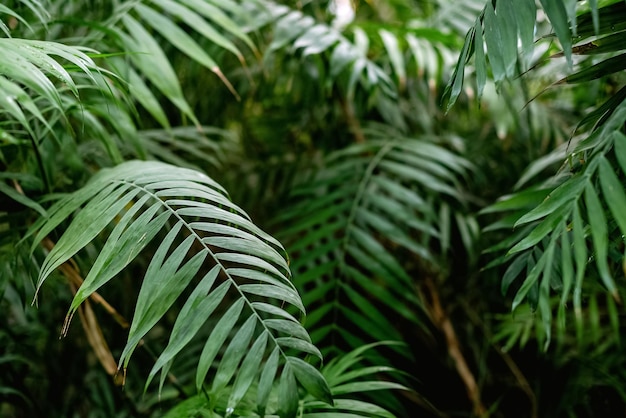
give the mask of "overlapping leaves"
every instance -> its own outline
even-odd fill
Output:
[[[50,18],[47,8],[49,6],[46,1],[22,0],[18,2],[3,2],[0,6],[0,30],[5,36],[11,38],[13,27],[20,25],[24,25],[29,31],[34,32],[33,28],[30,23],[37,23],[45,26]],[[30,12],[34,17],[33,21],[29,22],[24,16],[25,12]]]
[[[203,388],[210,368],[216,366],[208,391],[212,400],[228,391],[228,410],[233,411],[254,382],[258,382],[258,413],[263,416],[274,382],[279,379],[280,416],[292,416],[298,405],[298,382],[318,399],[332,403],[326,382],[315,368],[295,355],[308,354],[322,358],[319,350],[311,343],[308,333],[288,311],[305,312],[300,298],[291,281],[285,252],[279,242],[256,227],[244,212],[230,201],[225,191],[209,177],[198,172],[161,163],[132,161],[100,172],[88,185],[58,202],[49,211],[49,217],[35,224],[36,237],[33,247],[73,213],[78,212],[43,264],[37,284],[38,289],[53,271],[101,234],[111,224],[112,230],[71,305],[64,328],[65,333],[73,315],[86,299],[124,269],[158,236],[160,241],[144,274],[126,345],[121,355],[120,366],[126,369],[132,354],[146,334],[165,314],[187,288],[191,291],[179,313],[170,336],[170,342],[160,355],[149,376],[148,383],[161,370],[163,379],[176,356],[208,320],[217,321],[199,358],[196,374],[196,387]]]
[[[144,77],[166,97],[185,115],[195,123],[199,124],[195,114],[186,100],[177,75],[168,57],[168,50],[161,46],[161,38],[166,40],[169,45],[214,73],[237,97],[237,94],[215,60],[202,45],[202,41],[206,41],[236,55],[241,62],[245,63],[243,55],[230,37],[242,41],[254,50],[255,48],[251,40],[234,22],[226,11],[230,7],[238,10],[239,6],[233,2],[228,8],[219,2],[195,0],[176,2],[169,0],[153,0],[147,3],[137,2],[126,2],[119,5],[114,16],[107,24],[119,39],[122,46],[128,52],[132,66],[120,70],[124,73],[129,72],[133,88],[139,102],[165,127],[169,127],[169,122],[164,116],[163,111],[145,82]],[[182,27],[189,27],[189,33]]]
[[[499,0],[494,2],[489,1],[466,36],[465,42],[452,78],[449,83],[446,92],[447,105],[448,109],[454,104],[462,90],[465,74],[465,68],[471,57],[476,57],[474,62],[477,96],[480,100],[487,77],[487,55],[494,80],[499,83],[506,79],[512,79],[529,68],[531,63],[527,60],[533,51],[537,15],[535,0],[514,1],[510,0]],[[598,2],[574,2],[542,0],[541,5],[553,28],[553,34],[560,42],[562,51],[552,57],[565,56],[571,68],[573,55],[583,56],[605,54],[604,59],[596,59],[591,67],[585,59],[578,63],[573,73],[559,80],[553,84],[586,82],[607,75],[616,73],[624,69],[624,41],[626,34],[624,22],[626,7],[622,1],[607,1],[598,8]],[[610,106],[611,111],[615,109],[616,103]],[[517,51],[520,44],[522,51]]]
[[[358,347],[366,340],[401,340],[403,336],[392,322],[396,318],[419,326],[421,305],[414,279],[400,256],[409,254],[415,265],[427,266],[437,258],[430,245],[434,242],[449,242],[451,210],[447,202],[461,204],[465,201],[460,183],[471,167],[466,160],[426,139],[391,139],[378,136],[378,140],[347,148],[330,156],[313,180],[302,185],[295,197],[298,202],[281,217],[288,227],[283,232],[288,249],[293,255],[294,282],[302,291],[304,303],[312,310],[307,320],[314,330],[312,337],[315,342],[330,339],[335,347]],[[436,204],[432,199],[435,195],[440,199]]]
[[[397,28],[393,31],[381,28],[371,29],[354,25],[348,31],[353,33],[348,37],[336,28],[316,21],[300,11],[270,2],[259,2],[257,6],[250,6],[250,14],[267,14],[267,19],[255,19],[256,22],[275,22],[275,35],[266,53],[266,57],[281,50],[286,49],[297,53],[304,58],[324,53],[328,54],[328,74],[324,75],[334,83],[341,84],[348,97],[353,99],[357,85],[369,91],[377,88],[386,95],[392,98],[397,95],[397,87],[404,89],[410,69],[416,69],[419,76],[426,76],[437,81],[446,66],[451,63],[453,55],[449,48],[454,39],[440,31],[424,28]],[[396,80],[390,79],[386,65],[395,73]],[[373,43],[378,43],[380,53],[374,52]]]
[[[495,225],[491,229],[516,227],[518,231],[506,242],[501,243],[495,250],[508,249],[507,256],[495,261],[493,266],[507,259],[510,263],[504,275],[502,286],[505,293],[521,274],[523,279],[517,290],[513,302],[513,310],[528,299],[533,307],[537,308],[546,331],[546,345],[550,342],[550,333],[553,311],[550,300],[553,289],[557,289],[560,294],[558,313],[558,324],[561,329],[565,326],[566,307],[571,298],[578,321],[583,308],[583,285],[586,277],[596,277],[616,302],[622,300],[617,278],[625,274],[621,267],[623,258],[619,253],[626,230],[624,178],[626,171],[626,138],[623,129],[626,118],[626,104],[622,103],[601,128],[579,143],[569,156],[571,162],[548,184],[519,192],[486,209],[485,213],[516,210],[524,216],[514,215]]]
[[[409,390],[402,385],[390,380],[379,380],[381,374],[390,375],[398,371],[391,368],[382,366],[371,366],[367,367],[362,364],[364,352],[384,343],[365,345],[331,361],[322,368],[321,372],[327,381],[335,399],[334,406],[316,400],[311,396],[306,396],[297,408],[297,417],[314,418],[358,417],[393,418],[395,415],[375,403],[362,400],[357,398],[370,391],[399,390]],[[183,416],[191,416],[195,414],[210,413],[211,409],[206,399],[199,395],[182,402],[166,414],[163,418],[173,418]],[[252,410],[241,411],[242,415],[252,417],[259,416]]]
[[[33,126],[33,120],[37,121],[50,132],[50,115],[45,115],[47,109],[51,108],[64,116],[68,109],[66,91],[77,98],[83,82],[76,74],[71,74],[63,63],[67,62],[89,78],[91,83],[96,85],[101,82],[103,69],[98,67],[87,54],[94,51],[80,47],[75,47],[53,42],[12,38],[0,38],[0,53],[3,58],[0,64],[0,110],[12,120],[16,121],[34,138],[38,137]],[[59,88],[56,83],[63,83],[64,89]],[[107,93],[105,87],[102,92]]]

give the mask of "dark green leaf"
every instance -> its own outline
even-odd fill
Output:
[[[308,393],[312,395],[316,398],[325,402],[332,406],[333,404],[333,400],[330,389],[326,381],[320,372],[314,367],[308,363],[296,357],[288,357],[288,363],[292,368],[295,376],[302,386],[306,389]]]

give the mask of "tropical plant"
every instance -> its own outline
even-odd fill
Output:
[[[542,331],[546,345],[550,342],[553,305],[549,289],[560,289],[557,330],[564,332],[566,306],[572,294],[580,337],[581,333],[583,284],[586,276],[596,277],[612,297],[608,299],[607,312],[613,316],[612,323],[617,324],[615,301],[619,304],[621,297],[615,277],[621,269],[622,237],[626,231],[626,222],[621,209],[626,200],[620,178],[626,170],[623,146],[623,130],[626,114],[623,87],[611,89],[606,95],[605,102],[591,110],[576,126],[569,140],[549,155],[531,164],[515,187],[520,189],[553,163],[563,162],[557,173],[539,184],[513,194],[485,209],[483,213],[517,211],[504,222],[499,222],[496,228],[517,228],[516,233],[505,243],[498,244],[509,251],[493,263],[510,262],[503,278],[502,290],[505,294],[523,270],[527,272],[513,299],[513,310],[527,298],[533,308],[537,308],[543,323]],[[607,2],[600,7],[596,4],[582,5],[545,1],[544,9],[562,49],[558,53],[545,52],[552,60],[563,56],[571,66],[575,55],[583,56],[572,73],[555,81],[550,85],[589,83],[599,78],[618,74],[624,67],[624,27],[616,24],[626,11],[622,2]],[[498,84],[522,71],[532,73],[523,57],[532,54],[535,16],[535,1],[519,2],[521,13],[516,20],[506,2],[498,2],[495,10],[489,2],[470,31],[448,89],[450,106],[460,93],[466,59],[475,54],[477,93],[479,101],[486,81],[484,44],[489,54],[494,79]],[[524,55],[517,56],[518,39]]]
[[[625,175],[623,58],[624,2],[397,0],[392,2],[163,0],[98,2],[17,0],[0,5],[0,310],[0,416],[301,416],[305,417],[480,416],[622,416],[626,398],[621,350],[624,234]],[[337,19],[340,6],[351,10],[352,20]]]
[[[598,355],[606,356],[607,362],[572,371],[574,385],[564,389],[566,393],[584,393],[585,389],[607,388],[616,383],[608,375],[616,373],[611,355],[620,351],[620,337],[623,332],[621,307],[624,288],[624,235],[626,224],[623,213],[625,164],[624,135],[626,112],[623,80],[625,28],[623,24],[626,8],[622,1],[580,2],[540,1],[546,20],[536,22],[536,1],[511,2],[500,1],[487,3],[468,33],[453,76],[448,85],[445,97],[450,108],[462,92],[465,66],[473,55],[474,61],[475,94],[479,101],[487,81],[487,56],[495,84],[503,90],[516,78],[535,92],[525,92],[526,106],[530,112],[537,102],[556,93],[568,98],[576,107],[585,109],[579,121],[572,124],[567,140],[548,154],[532,163],[521,176],[510,194],[482,210],[481,214],[498,220],[485,228],[486,232],[504,231],[510,235],[487,250],[493,254],[504,254],[490,259],[488,267],[504,266],[501,285],[503,295],[513,291],[512,307],[517,319],[504,321],[496,339],[504,341],[508,350],[518,344],[523,347],[532,339],[547,352],[556,332],[556,355],[578,359],[582,363]],[[559,404],[550,412],[554,414],[598,415],[600,409],[588,392],[578,399],[566,397],[573,405]],[[613,387],[618,401],[605,399],[614,414],[626,400],[621,383]],[[544,176],[552,166],[558,168],[554,174]],[[535,45],[536,31],[540,33],[539,42]]]
[[[106,372],[125,384],[130,357],[138,346],[149,346],[145,336],[159,324],[173,320],[169,342],[159,352],[144,389],[161,370],[159,398],[168,377],[181,396],[187,396],[183,381],[169,373],[174,360],[185,348],[197,349],[196,333],[206,342],[197,355],[195,386],[206,409],[228,415],[251,413],[291,416],[318,409],[321,416],[349,408],[356,412],[389,413],[366,402],[345,400],[345,393],[370,390],[366,382],[334,390],[344,398],[335,406],[325,379],[304,356],[323,358],[296,317],[305,310],[290,277],[287,254],[280,243],[254,225],[244,211],[232,203],[223,188],[199,170],[219,167],[224,144],[208,139],[212,133],[228,139],[229,132],[203,126],[184,96],[180,81],[157,36],[170,42],[169,51],[184,54],[217,75],[237,98],[237,94],[201,43],[224,49],[246,63],[235,39],[256,51],[253,43],[232,18],[246,15],[238,4],[219,5],[208,2],[125,2],[99,5],[79,21],[70,17],[82,4],[77,2],[64,9],[60,3],[48,4],[27,1],[4,6],[2,53],[5,58],[1,70],[2,96],[3,176],[2,191],[13,203],[3,209],[3,288],[26,287],[38,303],[43,283],[58,271],[69,281],[74,297],[60,334],[66,336],[74,313],[78,312],[88,341]],[[130,324],[97,291],[109,281],[133,276],[136,264],[145,268]],[[101,304],[123,328],[129,331],[117,366],[90,301]],[[174,127],[176,117],[168,116],[161,99],[167,99],[195,128]],[[31,394],[2,384],[3,396],[18,396],[30,403],[25,409],[40,410]],[[197,169],[192,170],[133,158],[157,158]],[[300,405],[297,383],[314,397]],[[39,277],[32,293],[28,289],[33,263]],[[27,34],[45,34],[56,41],[22,38]],[[10,352],[2,355],[3,363],[22,358]],[[375,389],[403,387],[399,385],[373,383]],[[345,359],[342,371],[354,363],[355,357]],[[12,269],[24,273],[19,279],[10,278]],[[371,374],[366,367],[352,378]],[[19,411],[5,403],[8,415]],[[73,38],[81,41],[80,47],[70,46]],[[218,405],[225,394],[227,402]],[[309,403],[317,397],[322,403]]]

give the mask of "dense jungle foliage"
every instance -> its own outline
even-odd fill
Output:
[[[626,412],[625,292],[626,260],[626,2],[619,0],[285,0],[8,0],[0,5],[0,417],[264,417],[348,418],[361,417],[623,417]]]

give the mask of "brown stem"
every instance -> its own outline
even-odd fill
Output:
[[[425,281],[426,287],[428,291],[431,303],[430,310],[433,322],[440,330],[444,335],[448,349],[448,353],[454,362],[457,372],[465,386],[468,397],[472,403],[473,407],[473,411],[476,416],[485,416],[486,410],[480,398],[480,392],[476,380],[465,359],[460,348],[460,344],[450,320],[441,303],[438,290],[432,278],[427,277]]]
[[[340,101],[345,118],[349,128],[353,135],[356,143],[360,144],[365,142],[365,138],[360,122],[356,116],[354,110],[351,99],[347,98],[340,97]]]
[[[130,326],[127,320],[112,306],[100,295],[96,291],[90,295],[90,299],[104,308],[123,329],[128,329]],[[81,286],[84,281],[76,267],[69,262],[66,262],[59,267],[63,275],[70,280],[71,283],[78,288]],[[50,238],[46,237],[42,242],[43,245],[49,252],[54,248],[55,244]]]
[[[93,349],[96,356],[105,370],[109,375],[114,377],[114,381],[116,385],[121,385],[125,381],[122,377],[118,375],[118,366],[104,338],[103,334],[89,300],[86,300],[78,309],[79,317],[88,341]],[[70,281],[70,288],[75,296],[78,288],[74,282]]]
[[[89,342],[105,370],[113,377],[116,384],[125,385],[126,370],[125,367],[121,376],[118,374],[119,368],[112,356],[103,336],[94,313],[88,300],[78,308],[79,316]],[[74,262],[71,260],[62,264],[59,268],[60,272],[70,281],[70,287],[75,294],[84,281],[79,272],[77,267]],[[94,291],[89,298],[94,302],[102,306],[114,319],[123,329],[128,329],[130,326],[127,320],[100,295]],[[183,398],[187,398],[188,396],[173,374],[170,371],[167,375],[168,380],[179,392]],[[42,242],[43,246],[50,251],[54,248],[55,244],[50,238],[46,237]],[[142,338],[138,344],[148,351],[152,357],[156,358]],[[71,317],[67,317],[63,329],[64,335],[67,331]]]
[[[520,388],[527,396],[529,400],[531,409],[531,418],[538,418],[538,409],[537,400],[533,391],[527,379],[511,356],[506,352],[497,344],[491,343],[492,346],[505,363],[517,381]],[[481,328],[485,336],[489,341],[493,341],[493,336],[482,321],[475,312],[467,303],[463,302],[461,304],[471,321]]]

